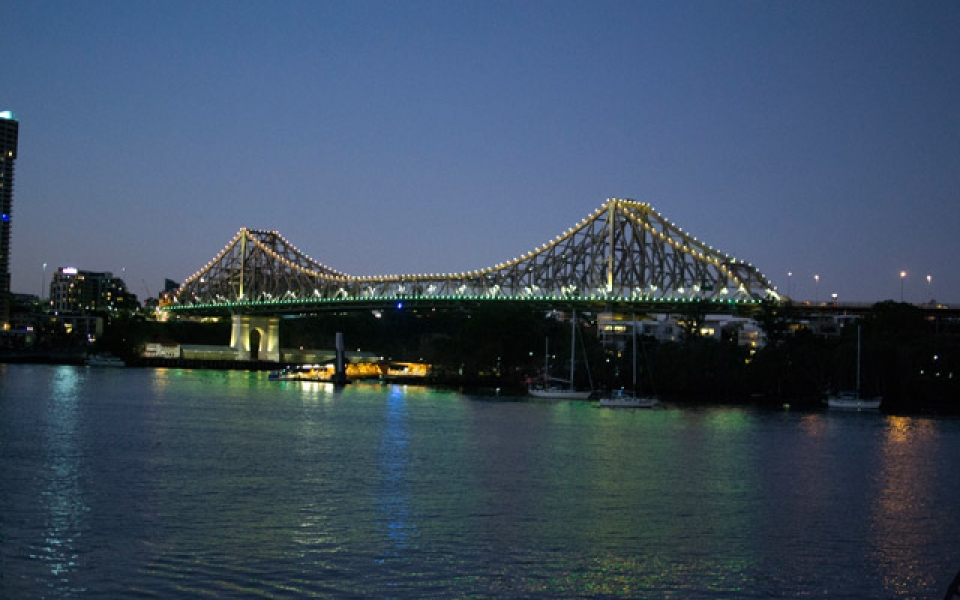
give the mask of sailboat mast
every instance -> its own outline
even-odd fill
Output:
[[[549,336],[545,340],[545,357],[543,375],[543,383],[545,389],[549,383]]]
[[[861,366],[860,368],[861,358],[861,327],[858,323],[857,344],[857,350],[856,373],[856,391],[859,398],[860,388],[860,374]]]
[[[575,358],[576,336],[576,311],[574,307],[572,314],[571,325],[571,341],[570,364],[570,379],[569,388],[572,392],[574,389],[574,380]]]
[[[637,323],[635,314],[632,314],[631,319],[632,317],[632,357],[633,361],[632,368],[632,379],[633,393],[637,394],[637,342],[636,329]]]

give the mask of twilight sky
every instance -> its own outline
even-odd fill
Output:
[[[13,214],[12,289],[37,294],[58,266],[114,271],[142,298],[157,294],[165,277],[181,281],[211,259],[241,227],[277,230],[301,250],[332,267],[354,275],[471,271],[511,259],[557,236],[613,196],[646,201],[685,230],[726,253],[753,263],[786,293],[810,301],[837,293],[841,301],[899,300],[920,301],[960,301],[960,1],[635,1],[481,0],[404,1],[238,0],[56,2],[19,0],[2,7],[0,110],[12,110],[21,124]]]

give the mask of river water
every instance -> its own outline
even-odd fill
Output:
[[[960,565],[960,419],[856,413],[765,411],[747,407],[664,407],[652,410],[607,410],[586,402],[545,403],[406,386],[355,384],[338,391],[324,384],[268,381],[265,373],[0,365],[0,598],[136,597],[340,597],[941,598]]]

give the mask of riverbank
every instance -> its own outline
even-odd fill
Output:
[[[466,376],[442,372],[431,376],[413,378],[355,379],[356,382],[378,382],[388,384],[420,385],[436,389],[443,389],[478,395],[522,398],[527,395],[526,388],[516,382],[493,376]],[[753,394],[749,396],[724,394],[709,395],[699,394],[666,393],[659,396],[663,402],[689,406],[754,406],[760,408],[783,410],[817,410],[825,407],[821,398],[813,396],[791,397],[776,395]],[[127,360],[127,368],[267,372],[279,369],[280,365],[274,362],[258,361],[135,358]],[[919,387],[909,399],[885,399],[880,413],[903,415],[960,415],[960,408],[953,398],[943,398]],[[5,351],[0,354],[0,364],[34,364],[83,366],[86,352],[66,351]]]

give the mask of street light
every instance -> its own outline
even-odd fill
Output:
[[[48,263],[42,263],[42,274],[39,299],[41,303],[45,297],[43,293],[45,282],[45,271]]]
[[[907,274],[906,271],[901,271],[900,273],[901,289],[901,303],[905,302],[904,301],[904,280]]]
[[[819,286],[820,276],[817,274],[815,274],[814,277],[816,283],[815,292],[815,305],[819,305]]]
[[[928,274],[927,276],[926,274],[926,279],[928,286],[928,295],[932,305],[933,299],[931,286],[932,280],[932,276]]]
[[[792,271],[788,271],[787,276],[788,274],[788,299],[792,297]]]

